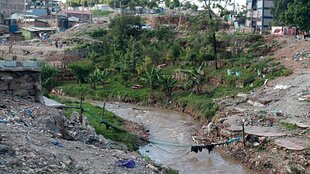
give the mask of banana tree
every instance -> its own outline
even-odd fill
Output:
[[[145,74],[144,81],[146,81],[148,83],[149,91],[150,89],[149,95],[151,99],[154,98],[153,91],[155,89],[159,86],[159,81],[160,77],[159,76],[160,70],[156,69],[158,68],[153,67],[151,68],[146,70]]]
[[[203,90],[202,88],[205,81],[207,80],[203,71],[204,65],[205,64],[201,64],[198,68],[194,66],[189,70],[187,71],[183,71],[189,75],[188,84],[192,89],[194,93],[199,94],[203,94]]]
[[[170,76],[168,75],[161,75],[159,81],[160,79],[160,82],[162,89],[165,93],[166,97],[168,97],[169,101],[172,95],[173,89],[174,88],[177,81]]]

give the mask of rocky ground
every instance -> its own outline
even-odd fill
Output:
[[[136,153],[126,151],[123,146],[119,144],[106,139],[102,135],[97,135],[92,127],[87,123],[87,119],[83,117],[83,124],[79,124],[78,113],[74,113],[70,119],[66,118],[61,110],[48,107],[22,99],[1,94],[0,107],[0,173],[6,174],[7,173],[93,173],[162,173],[162,167],[156,167],[150,162],[146,161]],[[135,168],[131,169],[119,166],[119,160],[128,160],[131,159],[135,161]]]
[[[234,137],[241,134],[243,121],[245,125],[246,141],[246,148],[244,148],[242,143],[225,147],[226,152],[240,161],[247,164],[249,168],[253,169],[262,173],[310,173],[310,73],[310,42],[304,41],[297,41],[292,38],[278,38],[282,48],[274,54],[274,58],[287,67],[293,70],[293,74],[287,77],[283,77],[270,81],[266,81],[265,85],[246,94],[240,93],[236,96],[230,97],[229,96],[216,100],[221,107],[214,119],[211,134],[208,135],[208,131],[205,125],[199,130],[196,138],[203,142],[214,142],[223,141],[231,137]]]

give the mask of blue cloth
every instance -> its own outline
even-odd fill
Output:
[[[62,144],[56,140],[54,139],[50,141],[52,142],[51,143],[55,145],[56,146],[60,147],[64,147],[63,144]]]
[[[32,110],[30,109],[25,109],[24,111],[28,116],[32,116]]]
[[[235,141],[239,141],[240,139],[240,137],[237,137],[226,141],[227,144],[231,143]]]
[[[8,122],[4,120],[0,119],[0,123],[7,124]]]
[[[135,161],[131,159],[129,160],[119,160],[118,162],[118,166],[121,167],[130,168],[134,168],[135,166]]]

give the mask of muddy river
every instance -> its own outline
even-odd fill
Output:
[[[163,165],[177,170],[182,174],[206,174],[204,173],[213,174],[243,174],[254,173],[241,165],[231,160],[218,152],[216,149],[209,154],[206,149],[201,152],[196,153],[194,152],[190,152],[189,144],[194,144],[191,137],[191,133],[193,133],[197,125],[191,117],[185,114],[168,110],[149,107],[144,107],[123,103],[110,103],[106,104],[106,109],[125,119],[144,125],[149,130],[151,140],[157,143],[153,144],[150,144],[140,148],[140,153]],[[103,107],[103,103],[99,102],[92,102],[92,103]]]

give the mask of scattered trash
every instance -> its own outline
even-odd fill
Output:
[[[56,146],[60,147],[64,147],[65,146],[58,141],[54,139],[50,141],[52,142],[51,143],[55,145]]]
[[[284,115],[282,111],[271,111],[271,113],[275,116],[284,116]]]
[[[9,123],[8,122],[2,119],[0,119],[0,123],[5,124]]]
[[[241,72],[240,71],[236,71],[236,75],[237,77],[241,77]]]
[[[255,147],[259,146],[260,144],[258,142],[254,142],[253,145]]]
[[[273,88],[276,89],[283,90],[287,89],[291,87],[290,85],[277,85]]]
[[[227,75],[230,75],[228,76],[233,75],[233,71],[229,69],[227,69]]]
[[[32,117],[33,112],[32,111],[31,109],[24,109],[24,111],[26,114],[27,115],[31,117]]]
[[[142,89],[144,87],[142,85],[136,84],[130,88],[135,89]]]
[[[299,97],[298,100],[301,101],[310,101],[310,95],[306,95]]]
[[[269,79],[265,79],[263,86],[265,86],[267,83]]]
[[[152,169],[154,171],[158,171],[158,168],[150,164],[147,164],[146,167]]]
[[[242,93],[238,93],[236,96],[238,97],[245,98],[249,95],[248,94]]]
[[[119,160],[117,163],[119,167],[131,168],[131,169],[135,167],[135,161],[131,159],[127,160]]]
[[[4,160],[0,160],[0,165],[6,165],[8,162]]]
[[[293,60],[298,61],[304,60],[305,59],[309,59],[310,57],[310,50],[305,50],[307,51],[298,52],[293,55]]]

